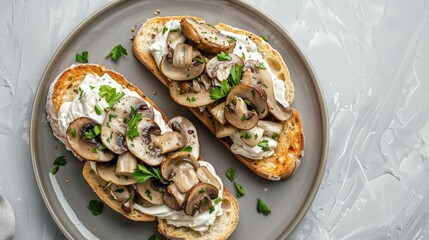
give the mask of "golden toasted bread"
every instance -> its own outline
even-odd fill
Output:
[[[235,154],[238,159],[254,172],[263,178],[275,181],[288,178],[294,174],[298,167],[303,153],[304,145],[304,138],[301,121],[297,111],[293,110],[292,118],[287,121],[282,122],[283,130],[280,136],[279,143],[275,151],[274,155],[260,160],[254,160]],[[150,45],[154,42],[156,36],[162,29],[168,21],[176,19],[179,20],[183,18],[189,17],[201,22],[201,18],[186,16],[175,16],[173,17],[157,17],[147,20],[142,26],[134,38],[133,45],[133,52],[136,58],[160,80],[164,85],[168,87],[169,81],[161,72],[156,63],[149,50]],[[287,91],[286,98],[290,105],[294,99],[294,88],[287,67],[280,54],[262,39],[258,36],[252,33],[221,23],[215,26],[218,29],[248,36],[251,40],[255,42],[258,48],[258,52],[262,55],[274,73],[279,79],[284,80]],[[207,110],[200,112],[199,108],[189,108],[192,113],[215,135],[215,128],[213,120]],[[227,138],[221,138],[220,141],[230,150],[232,142]]]

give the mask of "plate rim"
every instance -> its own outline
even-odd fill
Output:
[[[276,239],[284,239],[290,235],[296,228],[308,211],[318,191],[324,175],[328,155],[329,137],[329,127],[326,102],[319,79],[311,63],[306,55],[284,27],[271,17],[258,9],[254,6],[242,0],[215,0],[219,2],[228,2],[239,5],[247,9],[253,13],[263,17],[285,37],[300,57],[309,73],[311,80],[316,92],[322,119],[322,137],[323,141],[321,154],[318,169],[309,192],[306,199],[301,206],[301,210],[296,214],[291,222]],[[50,214],[58,227],[68,239],[73,239],[72,231],[66,228],[60,220],[53,208],[41,180],[35,155],[36,155],[35,145],[37,128],[35,126],[37,118],[39,114],[37,110],[43,100],[47,96],[42,96],[41,91],[42,81],[50,71],[54,62],[59,56],[59,52],[63,51],[66,45],[81,31],[90,24],[92,19],[97,18],[105,12],[128,0],[116,0],[106,4],[95,11],[79,23],[64,39],[53,54],[45,68],[44,72],[40,78],[32,106],[30,122],[30,132],[29,136],[30,144],[30,152],[33,170],[38,187],[43,200]],[[202,2],[201,0],[196,0]]]

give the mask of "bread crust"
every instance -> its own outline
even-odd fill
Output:
[[[295,173],[299,166],[301,157],[303,156],[304,142],[304,137],[301,120],[297,111],[293,109],[292,117],[287,121],[282,122],[283,129],[280,135],[279,143],[272,156],[259,160],[253,160],[237,154],[234,154],[241,162],[259,176],[265,179],[276,181],[289,178]],[[168,88],[169,80],[162,74],[157,65],[149,50],[149,46],[154,42],[154,38],[169,20],[180,20],[185,17],[190,17],[200,21],[202,19],[192,16],[176,16],[172,17],[158,17],[152,18],[146,21],[139,30],[133,41],[133,52],[135,57],[148,69]],[[224,30],[240,34],[246,35],[257,44],[258,50],[279,78],[285,81],[287,89],[287,101],[291,104],[294,99],[294,88],[290,78],[290,74],[284,61],[280,54],[258,36],[250,32],[233,27],[223,23],[216,25],[219,30]],[[215,127],[210,115],[207,111],[200,112],[199,108],[187,108],[215,135]],[[230,151],[232,143],[228,138],[221,138],[220,140]]]

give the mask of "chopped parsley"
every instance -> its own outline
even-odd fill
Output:
[[[243,51],[241,58],[245,61],[246,59],[246,57]]]
[[[261,38],[266,42],[268,42],[269,38],[266,36],[261,35],[260,38]]]
[[[88,63],[88,51],[84,51],[84,52],[81,53],[83,54],[76,53],[75,60],[75,62],[82,63]]]
[[[272,139],[276,139],[279,135],[277,133],[273,133],[271,137]]]
[[[159,167],[147,167],[143,165],[138,164],[138,168],[136,170],[133,174],[133,177],[136,179],[137,183],[141,183],[151,178],[156,178],[160,180],[162,180],[162,179]]]
[[[260,142],[257,146],[258,146],[264,151],[269,151],[270,149],[268,145],[268,140],[264,140]]]
[[[230,167],[230,168],[227,169],[226,174],[227,177],[231,182],[235,180],[234,179],[236,178],[235,172],[235,169],[234,169]]]
[[[251,102],[249,100],[245,99],[244,98],[244,103],[245,101],[246,105],[251,106]]]
[[[204,63],[206,62],[202,59],[198,57],[195,57],[194,60],[200,63]]]
[[[145,194],[151,201],[152,199],[151,190],[150,189],[146,189]]]
[[[234,37],[227,37],[229,38],[228,43],[231,44],[237,41],[236,40]]]
[[[199,191],[199,194],[203,194],[205,192],[203,188],[202,187]]]
[[[266,67],[263,62],[258,62],[258,64],[255,64],[254,67],[256,72],[260,70],[261,69],[266,69]]]
[[[128,129],[126,132],[126,136],[128,136],[132,142],[134,138],[139,136],[141,134],[139,134],[137,125],[142,119],[142,113],[136,113],[136,109],[133,107],[131,107],[130,120],[129,118],[128,125]]]
[[[79,96],[78,100],[80,100],[82,97],[84,92],[79,86],[78,90],[79,92]]]
[[[259,197],[258,199],[257,206],[257,210],[258,212],[263,214],[266,215],[270,214],[271,210],[269,206],[264,203]]]
[[[218,198],[214,200],[215,205],[216,204],[220,204],[218,203],[222,202],[222,199],[220,198]]]
[[[196,98],[192,96],[193,97],[189,97],[189,96],[185,99],[189,102],[195,102],[196,100]]]
[[[191,152],[193,148],[191,147],[193,146],[186,146],[182,148],[178,151],[180,151]]]
[[[222,98],[226,97],[230,90],[230,87],[227,80],[223,80],[221,83],[221,86],[216,86],[214,87],[209,91],[211,99],[216,100],[218,100]]]
[[[69,131],[72,136],[75,137],[76,137],[77,133],[76,135],[76,130],[74,129],[70,129],[70,131]]]
[[[109,114],[108,119],[109,117],[109,121],[110,123],[113,118],[117,118],[119,116],[115,114]]]
[[[244,138],[246,139],[250,139],[251,138],[251,134],[250,133],[246,131],[245,134]]]
[[[124,189],[122,188],[117,188],[114,192],[120,193],[124,192]]]
[[[106,85],[101,85],[99,91],[99,95],[105,99],[108,105],[107,111],[108,110],[118,101],[126,94],[122,92],[116,92],[116,88]]]
[[[215,209],[213,205],[212,207],[210,207],[209,212],[211,215],[212,211],[213,213]]]
[[[94,107],[94,111],[95,111],[97,115],[101,115],[102,113],[102,109],[96,104]]]
[[[247,119],[246,115],[244,112],[241,117],[241,121],[246,121]]]
[[[53,168],[52,168],[51,172],[54,176],[58,171],[60,166],[65,166],[67,162],[65,158],[65,156],[61,156],[57,158],[56,158],[53,164]]]
[[[116,62],[119,58],[125,55],[128,55],[127,50],[120,44],[116,46],[111,50],[111,51],[106,57],[106,58],[110,58],[109,57],[114,61]]]
[[[102,213],[103,207],[104,206],[102,202],[100,201],[94,200],[92,200],[89,202],[88,209],[91,210],[92,214],[95,216],[100,215]]]
[[[217,59],[220,61],[228,61],[232,60],[231,55],[230,57],[229,52],[222,52],[218,54],[217,55]]]
[[[92,153],[97,153],[97,151],[98,153],[97,148],[94,147],[92,150]]]
[[[101,126],[99,125],[95,125],[93,128],[88,131],[84,133],[84,136],[85,138],[90,140],[98,136],[101,132]]]
[[[241,197],[245,195],[245,190],[243,186],[239,183],[238,182],[234,182],[234,184],[236,188],[237,192],[236,191],[237,197]]]
[[[242,76],[242,66],[238,64],[234,64],[231,68],[230,75],[228,79],[229,83],[233,86],[236,86],[240,84]]]
[[[255,91],[253,89],[251,90],[252,98],[255,98]]]
[[[162,30],[162,34],[165,34],[168,30],[168,29],[165,25]]]

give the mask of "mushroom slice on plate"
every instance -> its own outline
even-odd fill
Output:
[[[188,149],[195,159],[198,159],[200,150],[198,134],[196,129],[194,125],[187,118],[180,116],[176,116],[168,121],[168,126],[175,131],[181,133],[186,139],[186,145],[190,147]]]
[[[126,202],[130,199],[132,194],[131,191],[128,186],[123,186],[114,184],[110,184],[110,193],[114,199],[122,204]]]
[[[170,31],[167,37],[167,43],[170,48],[175,49],[178,43],[184,43],[186,41],[186,37],[184,35],[181,31]]]
[[[208,183],[214,185],[220,192],[221,188],[221,185],[218,179],[210,172],[206,166],[201,166],[196,172],[198,177],[200,181],[204,183]]]
[[[199,182],[198,178],[196,174],[196,170],[200,167],[198,161],[194,158],[192,154],[187,152],[177,152],[165,160],[161,164],[161,175],[165,180],[174,182],[181,193],[185,193],[196,184]]]
[[[193,49],[191,55],[187,52],[188,47],[178,47],[179,46],[183,46],[185,45],[191,48],[191,46],[185,44],[179,43],[174,52],[174,53],[170,52],[161,59],[160,66],[160,70],[165,76],[171,80],[180,81],[190,80],[195,78],[201,75],[205,68],[206,63],[204,59],[197,49]],[[189,64],[189,59],[192,61]],[[176,59],[173,57],[176,56]],[[178,66],[173,65],[177,64]]]
[[[116,165],[116,174],[121,175],[127,176],[131,176],[135,171],[137,167],[137,159],[134,155],[129,152],[126,152],[118,156],[118,159]]]
[[[170,131],[162,134],[163,135],[158,136],[153,139],[153,147],[159,149],[159,154],[163,154],[177,150],[183,147],[187,144],[187,141],[186,136],[183,135],[179,132],[174,131]]]
[[[161,192],[157,186],[161,184],[158,179],[153,178],[149,178],[149,179],[142,183],[140,183],[136,184],[137,191],[140,196],[145,200],[151,204],[154,205],[160,205],[164,203],[163,198],[163,192]],[[165,192],[165,188],[163,191]]]
[[[197,48],[205,52],[215,54],[222,52],[230,52],[234,49],[235,45],[235,40],[234,42],[229,38],[220,33],[220,31],[213,27],[203,23],[200,23],[195,20],[191,18],[185,18],[181,20],[181,27],[182,31],[186,38],[196,44]]]
[[[192,107],[198,107],[207,105],[214,102],[216,100],[213,100],[210,96],[210,91],[204,88],[200,88],[200,92],[192,91],[184,92],[182,89],[181,82],[175,81],[171,81],[169,85],[169,90],[170,94],[174,101],[183,106]],[[194,81],[191,81],[193,85],[194,86],[195,86]]]
[[[134,206],[134,199],[135,193],[134,191],[130,191],[131,195],[129,199],[123,204],[122,205],[122,209],[126,212],[130,213],[133,212]]]
[[[135,182],[137,181],[133,178],[128,176],[123,176],[116,173],[116,168],[115,164],[111,163],[96,163],[96,171],[100,178],[102,178],[104,181],[112,183],[118,185],[129,185],[137,183]]]
[[[125,97],[119,100],[107,113],[102,125],[101,130],[101,139],[103,143],[108,149],[117,154],[125,153],[128,149],[127,148],[125,137],[127,126],[128,124],[124,121],[128,120],[131,112],[134,111],[138,114],[142,114],[142,117],[153,118],[154,112],[152,108],[143,100],[139,98],[130,96],[131,97]]]
[[[263,89],[256,85],[250,85],[242,83],[232,89],[229,93],[226,100],[225,115],[226,120],[232,125],[237,128],[247,130],[252,128],[257,125],[258,120],[263,118],[267,115],[268,111],[268,106],[266,100],[266,94]],[[247,109],[250,107],[252,110]]]
[[[215,122],[215,129],[216,137],[218,138],[222,138],[227,137],[239,131],[237,128],[228,123],[224,124],[226,125],[222,125],[218,122]]]
[[[183,206],[183,204],[185,200],[185,194],[183,194],[178,190],[177,186],[173,183],[167,187],[167,193],[164,194],[163,199],[166,205],[171,208],[175,210],[181,210]]]
[[[284,106],[278,102],[275,98],[274,90],[273,86],[273,82],[270,74],[266,68],[261,68],[260,66],[262,63],[252,60],[248,60],[245,64],[244,70],[245,70],[242,76],[242,82],[244,83],[257,85],[264,89],[267,95],[267,102],[269,107],[268,109],[271,114],[276,118],[281,121],[285,121],[291,118],[292,112],[291,108],[287,106]]]
[[[84,117],[80,117],[71,122],[66,132],[66,139],[68,144],[73,151],[82,158],[86,160],[101,162],[107,162],[111,160],[115,157],[115,154],[105,148],[101,141],[99,135],[102,128],[96,122],[89,118]]]
[[[227,79],[231,72],[231,68],[236,64],[243,66],[244,63],[242,58],[235,54],[228,54],[231,58],[231,60],[220,61],[217,57],[214,57],[209,60],[206,65],[206,71],[208,76],[213,79],[217,78],[220,81]]]
[[[225,110],[226,103],[224,102],[221,103],[215,106],[209,105],[207,106],[209,111],[213,117],[214,117],[216,121],[223,125],[225,125],[227,122],[225,118],[224,110]]]
[[[217,198],[219,194],[219,190],[214,185],[206,183],[199,183],[191,188],[187,194],[185,208],[184,210],[187,215],[194,216],[197,211],[201,213],[208,210],[213,206],[211,200]]]
[[[161,154],[160,154],[159,150],[153,146],[153,141],[155,137],[160,136],[161,132],[160,128],[154,120],[147,118],[142,118],[139,122],[137,117],[138,124],[130,126],[132,124],[129,124],[128,131],[132,132],[126,136],[127,147],[132,154],[145,163],[151,166],[155,166],[160,164],[165,157]]]

